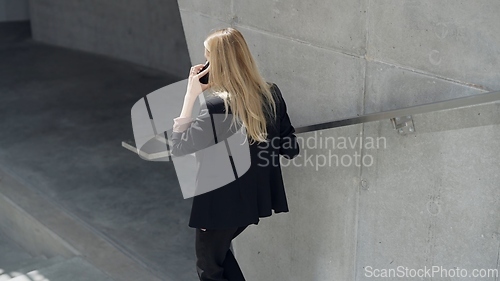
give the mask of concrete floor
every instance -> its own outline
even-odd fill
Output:
[[[46,195],[111,239],[141,260],[161,276],[175,280],[196,280],[194,244],[194,229],[187,227],[192,199],[184,200],[177,179],[173,164],[166,162],[146,162],[120,145],[123,140],[133,139],[130,112],[132,106],[137,100],[153,91],[184,78],[171,77],[163,72],[97,55],[42,44],[31,40],[28,22],[9,23],[0,23],[0,167],[6,167],[35,186]]]

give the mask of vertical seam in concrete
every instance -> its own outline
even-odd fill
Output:
[[[237,20],[236,20],[237,18],[235,14],[234,7],[234,0],[231,0],[230,4],[231,20],[231,24],[233,27],[234,29],[234,24],[235,26]]]
[[[366,11],[365,16],[365,56],[364,54],[365,61],[368,54],[368,50],[369,50],[368,46],[369,38],[369,8],[371,0],[368,0],[366,3],[366,8],[365,6]]]
[[[366,92],[367,84],[367,70],[368,62],[366,58],[367,58],[368,50],[368,45],[369,39],[368,41],[369,35],[369,12],[370,0],[366,1],[365,26],[365,52],[364,61],[365,65],[364,72],[364,80],[363,99],[361,112],[363,116],[365,112],[365,102],[367,91]]]
[[[353,272],[354,280],[357,280],[357,250],[359,241],[358,237],[359,219],[360,202],[361,192],[362,191],[360,182],[362,178],[363,162],[362,160],[361,162],[358,174],[358,181],[356,186],[357,188],[357,195],[355,201],[355,218],[354,235],[355,239],[353,255]],[[364,124],[361,124],[360,129],[360,151],[361,159],[363,159],[363,138]]]
[[[357,280],[357,255],[358,239],[359,217],[359,212],[360,208],[359,203],[361,195],[362,190],[361,185],[363,166],[363,161],[361,161],[359,170],[358,175],[358,182],[357,186],[358,192],[357,192],[355,212],[355,224],[354,233],[356,241],[355,240],[354,247],[354,280]],[[361,123],[359,134],[360,144],[360,151],[361,159],[363,159],[363,155],[364,151],[363,147],[364,129],[365,123]],[[362,114],[364,114],[364,107],[365,101],[364,103],[366,92],[366,67],[367,63],[364,60],[364,82],[363,89],[362,110]]]
[[[354,234],[355,238],[353,258],[353,272],[354,280],[357,280],[357,265],[357,252],[359,241],[359,231],[360,203],[360,199],[362,190],[360,181],[362,180],[363,164],[362,160],[361,163],[358,175],[357,195],[356,199],[355,216],[355,223]],[[364,81],[363,88],[363,94],[361,110],[361,114],[364,115],[365,109],[365,102],[367,90],[367,68],[368,64],[366,58],[368,50],[368,31],[369,23],[368,18],[370,0],[366,1],[365,26],[365,55],[362,61],[364,65],[363,74]],[[363,148],[364,128],[365,124],[363,122],[360,127],[360,154],[362,159],[364,151]]]
[[[499,244],[497,254],[497,273],[495,277],[495,281],[498,281],[499,275],[498,273],[500,272],[500,241],[499,239]]]

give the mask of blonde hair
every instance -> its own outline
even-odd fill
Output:
[[[214,94],[221,93],[226,94],[228,98],[223,98],[226,111],[226,119],[228,112],[228,106],[230,107],[233,115],[232,126],[237,120],[240,125],[243,123],[247,134],[251,139],[250,144],[256,142],[265,142],[267,137],[266,115],[276,118],[276,107],[271,90],[272,84],[266,82],[259,72],[257,66],[241,33],[235,29],[230,27],[217,30],[211,33],[206,39],[204,43],[205,47],[210,54],[210,59],[209,84]]]

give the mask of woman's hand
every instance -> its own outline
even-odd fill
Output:
[[[194,99],[200,94],[211,86],[207,85],[209,84],[204,84],[200,83],[199,79],[202,77],[209,71],[210,67],[199,73],[198,72],[203,68],[204,64],[200,64],[196,65],[191,68],[189,76],[187,89],[186,94],[187,97]]]

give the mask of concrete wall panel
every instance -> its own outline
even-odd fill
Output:
[[[441,265],[445,269],[452,270],[456,267],[467,269],[470,274],[473,269],[498,269],[500,219],[497,215],[500,211],[498,183],[500,179],[500,162],[496,156],[499,152],[498,138],[500,103],[460,109],[460,115],[487,124],[490,117],[497,117],[495,124],[450,130],[443,125],[460,120],[448,115],[431,113],[414,115],[416,134],[401,136],[396,133],[388,120],[366,123],[364,130],[365,137],[383,137],[388,144],[378,149],[365,149],[364,153],[376,154],[374,165],[362,167],[362,178],[367,182],[366,188],[362,188],[359,203],[359,218],[356,280],[371,280],[375,277],[370,275],[373,269],[396,269],[400,266],[416,269]],[[440,276],[434,275],[435,280],[452,280]],[[425,122],[425,128],[421,125],[423,120],[434,120],[438,122]],[[482,116],[476,112],[486,112],[488,116]]]
[[[0,22],[5,21],[18,21],[29,20],[29,9],[28,0],[0,0]]]
[[[65,47],[106,55],[163,70],[181,78],[180,73],[184,73],[185,69],[189,69],[189,55],[186,50],[186,44],[178,7],[176,2],[155,0],[140,1],[136,0],[120,1],[72,1],[36,0],[30,2],[30,8],[33,38],[38,41]]]
[[[178,0],[179,8],[182,12],[186,10],[188,11],[195,12],[224,21],[231,21],[233,17],[232,10],[232,0],[207,0],[203,1],[195,0]]]
[[[391,110],[452,99],[462,97],[483,93],[485,91],[453,82],[399,68],[389,65],[372,61],[367,62],[366,79],[366,83],[365,114]]]
[[[362,0],[346,1],[302,1],[298,0],[290,1],[274,1],[259,0],[255,1],[234,1],[234,11],[238,21],[242,25],[254,27],[266,31],[327,48],[337,50],[341,52],[361,56],[365,55],[366,28],[365,24],[366,10],[366,1]]]
[[[181,10],[181,16],[188,46],[188,49],[192,65],[204,63],[206,60],[204,56],[204,51],[205,49],[203,43],[207,36],[214,30],[230,26],[230,23],[192,11],[186,10]],[[185,72],[186,79],[189,73],[189,67]]]
[[[249,227],[232,244],[247,280],[368,280],[363,267],[389,268],[401,265],[410,268],[436,265],[445,267],[498,268],[499,237],[498,202],[499,162],[493,155],[498,155],[498,123],[500,112],[498,104],[493,104],[417,115],[413,116],[417,135],[401,136],[397,134],[389,120],[365,124],[363,138],[379,136],[388,139],[387,147],[382,149],[363,148],[364,156],[370,155],[373,163],[365,163],[362,169],[332,168],[325,170],[291,166],[282,168],[290,205],[290,212],[263,219],[259,225]],[[495,0],[461,2],[451,1],[336,1],[331,2],[231,1],[231,10],[226,3],[211,3],[209,8],[201,8],[186,0],[180,0],[190,12],[204,15],[192,23],[184,20],[187,37],[203,37],[195,44],[200,46],[206,34],[199,30],[222,19],[243,33],[264,77],[279,85],[287,102],[290,117],[295,127],[466,96],[500,89],[500,66],[499,62],[500,36],[496,33],[498,4]],[[358,125],[318,132],[343,137],[357,135]],[[232,12],[226,18],[217,13],[218,9]],[[308,151],[317,154],[325,153],[319,149]]]
[[[332,143],[332,139],[339,141],[338,137],[349,137],[353,141],[359,140],[360,124],[337,129],[326,130],[321,133],[307,133],[297,136],[304,141],[301,152],[294,161],[282,160],[282,170],[287,192],[290,212],[278,214],[262,219],[258,226],[252,225],[233,241],[234,250],[247,280],[354,280],[354,267],[356,235],[356,214],[360,167],[355,165],[354,154],[360,155],[359,145],[342,149]],[[338,164],[335,159],[335,154],[340,159]],[[325,143],[326,137],[330,137],[329,143]],[[329,155],[334,155],[329,163]],[[343,156],[345,162],[339,162]],[[353,160],[350,165],[348,159]],[[305,160],[310,158],[312,162]]]
[[[500,90],[500,34],[497,30],[500,23],[500,18],[497,14],[500,10],[500,2],[496,0],[468,1],[451,1],[413,0],[401,1],[377,0],[369,2],[368,15],[368,56],[377,60],[404,66],[411,69],[415,69],[438,76],[476,85],[482,88],[490,90]]]
[[[365,64],[364,60],[291,40],[237,25],[236,28],[242,32],[262,73],[267,80],[274,82],[278,85],[287,102],[290,117],[295,126],[309,125],[325,121],[351,117],[361,113],[361,109],[364,84],[363,80]]]

